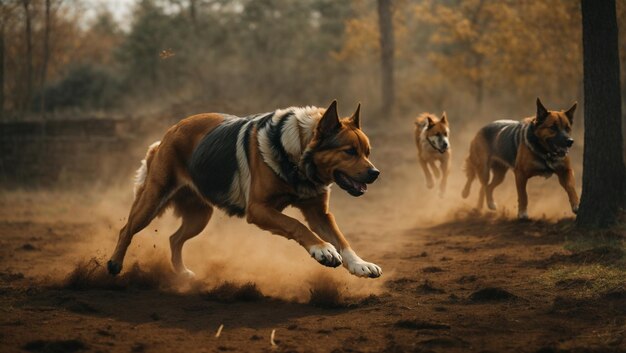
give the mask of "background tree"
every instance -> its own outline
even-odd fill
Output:
[[[415,111],[415,105],[430,110],[447,110],[450,115],[463,116],[474,115],[488,117],[480,112],[480,106],[488,107],[489,117],[510,116],[528,110],[538,95],[564,106],[582,95],[581,32],[579,4],[568,0],[520,1],[495,1],[473,0],[443,1],[429,0],[395,0],[393,23],[395,46],[394,64],[396,93],[395,104],[399,111]],[[352,71],[371,74],[372,68],[380,65],[380,40],[377,25],[377,3],[354,0],[353,7],[358,15],[347,20],[344,46],[333,55],[339,62],[352,66]],[[350,80],[359,81],[357,87],[368,87],[376,84],[363,77],[354,76]],[[381,93],[360,90],[359,95],[367,94],[367,99],[377,98]]]
[[[40,110],[43,118],[45,115],[45,92],[44,88],[46,83],[47,73],[48,66],[50,53],[50,41],[51,19],[51,0],[45,0],[45,20],[44,27],[43,50],[43,61],[41,67],[40,82],[40,86],[39,86],[41,98],[40,99]]]
[[[583,188],[580,207],[576,223],[581,226],[604,227],[616,222],[620,208],[624,206],[626,195],[625,185],[626,171],[624,164],[621,107],[619,55],[618,46],[618,31],[615,0],[582,0],[583,48],[585,108],[585,139],[583,169]]]
[[[381,61],[381,84],[382,110],[387,112],[392,111],[395,96],[394,87],[394,41],[393,18],[392,0],[378,0],[378,19],[380,35]]]
[[[4,20],[0,25],[0,119],[2,119],[4,114],[4,100],[5,102],[4,93],[4,76],[5,78],[4,71],[4,55],[5,49],[4,51],[5,41],[4,39],[5,35],[5,31]]]
[[[0,3],[0,119],[2,119],[4,114],[5,108],[5,95],[4,91],[5,81],[5,36],[7,25],[9,21],[11,13],[13,10],[12,4],[6,3]]]
[[[24,30],[24,35],[26,46],[25,51],[26,79],[25,77],[26,85],[22,103],[21,104],[21,109],[25,111],[30,104],[32,96],[33,84],[33,49],[32,26],[32,14],[30,0],[22,0],[22,4],[24,12],[24,19],[25,23]]]
[[[359,99],[371,107],[380,106],[393,95],[394,118],[403,119],[419,110],[448,111],[449,115],[459,117],[458,127],[477,117],[485,120],[530,113],[536,95],[544,97],[548,104],[566,106],[576,99],[582,99],[581,21],[579,3],[569,0],[514,1],[457,0],[451,1],[421,0],[386,0],[381,2],[366,0],[135,0],[132,13],[120,22],[105,10],[86,13],[85,0],[50,0],[48,61],[43,54],[46,40],[46,0],[5,0],[0,6],[14,8],[5,24],[4,119],[21,118],[26,114],[38,113],[43,103],[48,118],[93,111],[150,117],[167,115],[172,116],[212,109],[244,113],[279,106],[303,104],[324,105],[334,97],[353,105]],[[24,1],[29,3],[32,58],[31,63],[34,85],[28,95],[27,22],[23,7]],[[383,37],[378,5],[392,5],[388,12],[393,44],[391,52]],[[626,22],[626,3],[619,2],[619,21]],[[626,56],[626,35],[621,37],[622,61]],[[382,63],[383,57],[391,59],[391,74]],[[45,66],[46,76],[42,86],[41,77]],[[489,109],[481,113],[479,105]],[[173,54],[160,56],[163,51]]]

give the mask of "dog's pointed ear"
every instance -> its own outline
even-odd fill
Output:
[[[539,98],[537,98],[536,103],[537,107],[537,111],[536,118],[538,124],[542,124],[549,114],[548,110],[546,109]]]
[[[574,114],[577,107],[577,102],[575,102],[565,113],[571,125],[572,123],[573,125]]]
[[[446,112],[444,111],[440,120],[441,123],[447,126],[448,126],[448,120]]]
[[[435,123],[431,116],[427,116],[427,128],[430,128],[435,125]]]
[[[323,135],[327,135],[339,129],[340,125],[339,117],[337,111],[337,102],[338,101],[334,100],[327,109],[317,125],[317,131]]]
[[[358,129],[362,128],[361,127],[360,118],[360,113],[361,103],[359,102],[355,111],[351,117],[350,120],[353,125]]]

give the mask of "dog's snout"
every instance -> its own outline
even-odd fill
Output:
[[[567,147],[571,147],[573,145],[574,141],[574,139],[570,138],[569,137],[566,141]]]
[[[448,142],[444,141],[442,144],[442,146],[444,150],[448,148],[449,145]]]
[[[375,181],[378,177],[380,175],[380,171],[378,169],[374,168],[370,168],[367,173],[368,175],[368,181],[371,182]]]

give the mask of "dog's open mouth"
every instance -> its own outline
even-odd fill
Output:
[[[559,157],[564,157],[568,154],[569,150],[569,148],[567,147],[556,147],[555,152],[555,154]]]
[[[427,140],[431,146],[431,147],[437,151],[442,154],[446,152],[448,148],[447,146],[441,148],[429,138],[427,138]]]
[[[552,143],[550,143],[551,150],[553,151],[552,154],[553,155],[556,157],[561,158],[566,157],[569,152],[569,147],[565,146],[559,146]]]
[[[348,192],[351,196],[359,196],[363,195],[366,191],[367,187],[366,183],[359,182],[351,178],[346,174],[339,171],[334,171],[334,180],[337,185]]]

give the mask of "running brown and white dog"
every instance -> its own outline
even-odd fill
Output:
[[[437,179],[441,174],[440,191],[440,195],[444,194],[446,187],[449,171],[451,152],[449,138],[450,129],[446,113],[443,112],[441,119],[430,113],[423,113],[418,116],[415,121],[415,141],[418,151],[418,160],[425,174],[427,186],[429,189],[434,187],[434,181],[430,169]],[[439,162],[439,167],[435,164]]]
[[[195,115],[183,120],[169,129],[161,141],[151,145],[137,175],[134,200],[127,223],[120,231],[117,245],[107,267],[113,276],[121,271],[125,254],[133,236],[145,227],[169,205],[173,206],[176,214],[182,218],[182,226],[170,237],[171,259],[175,271],[183,275],[194,276],[184,265],[181,253],[185,241],[199,234],[210,220],[215,206],[232,216],[246,217],[247,221],[263,229],[296,241],[316,260],[325,266],[336,267],[342,264],[354,275],[373,278],[382,275],[381,268],[375,264],[362,260],[352,249],[337,225],[329,209],[330,184],[334,182],[353,196],[359,196],[366,192],[367,186],[378,178],[379,172],[369,160],[370,148],[369,140],[360,128],[360,104],[351,117],[339,119],[337,105],[335,100],[326,110],[315,107],[294,107],[242,118],[229,115],[214,113]],[[300,209],[308,223],[309,227],[281,212],[290,205]]]
[[[469,156],[466,161],[467,182],[462,193],[463,199],[469,195],[471,184],[477,175],[481,185],[479,194],[478,209],[482,208],[486,196],[488,209],[495,210],[496,204],[493,199],[493,191],[503,180],[508,169],[514,169],[518,198],[518,218],[528,219],[527,207],[528,201],[526,187],[529,178],[539,175],[547,178],[556,173],[560,183],[568,195],[572,211],[577,213],[579,201],[575,188],[575,180],[568,153],[574,141],[570,136],[576,104],[566,111],[548,111],[538,98],[536,102],[537,108],[536,116],[517,121],[509,120],[498,120],[487,125],[481,129],[471,143]],[[490,170],[493,176],[489,183]]]

